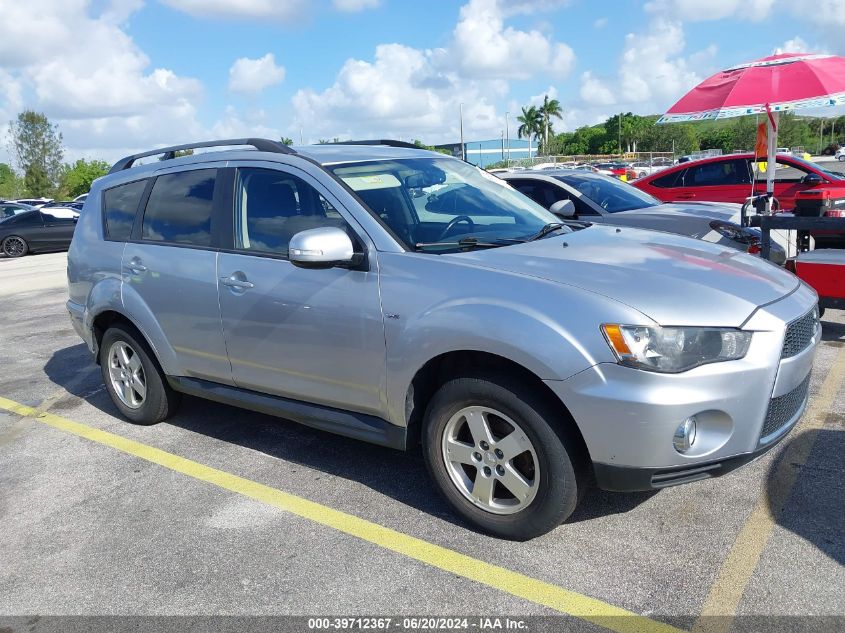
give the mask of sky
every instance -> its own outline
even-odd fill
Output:
[[[0,0],[0,162],[8,161],[8,122],[25,108],[44,112],[63,132],[67,158],[114,160],[125,154],[161,146],[206,139],[257,136],[314,143],[320,139],[383,138],[418,139],[430,144],[458,141],[461,103],[466,141],[499,138],[506,126],[513,137],[521,106],[541,103],[545,93],[561,102],[564,117],[554,125],[557,132],[599,122],[616,112],[663,113],[687,90],[716,71],[776,52],[844,52],[845,0],[343,0]]]

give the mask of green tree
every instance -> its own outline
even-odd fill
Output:
[[[281,143],[285,145],[292,145],[294,142],[292,138],[283,136],[280,140]]]
[[[536,138],[540,131],[542,120],[542,116],[535,106],[522,107],[522,114],[516,118],[520,124],[517,133],[519,138],[527,138],[529,143],[528,150],[529,158],[531,155],[531,144],[532,138]]]
[[[540,108],[540,113],[542,117],[543,125],[543,145],[544,153],[548,154],[549,134],[553,134],[551,118],[562,119],[562,107],[557,99],[549,99],[548,95],[545,95],[543,104]]]
[[[72,198],[88,192],[94,180],[108,173],[110,165],[104,161],[98,160],[87,161],[84,159],[79,159],[72,165],[66,165],[62,173],[60,192],[65,196]]]
[[[9,165],[4,163],[0,163],[0,199],[14,199],[22,196],[24,189],[24,185],[22,181]]]
[[[703,131],[700,135],[699,148],[703,150],[710,149],[719,149],[726,154],[732,152],[736,145],[733,128],[727,126],[721,125]]]
[[[26,168],[24,179],[25,190],[30,196],[39,197],[54,191],[55,187],[51,181],[48,174],[41,165],[34,163]]]
[[[681,155],[691,153],[699,149],[699,139],[694,124],[686,123],[671,123],[669,124],[653,125],[647,134],[643,144],[644,151],[667,152],[674,152]]]
[[[26,110],[18,115],[15,121],[10,122],[9,138],[12,151],[16,159],[18,168],[24,173],[24,180],[28,193],[33,196],[43,196],[54,191],[58,187],[63,155],[62,136],[57,125],[51,123],[43,113]]]
[[[443,154],[452,156],[452,152],[448,150],[435,147],[435,146],[424,144],[420,139],[414,139],[412,143],[418,148]]]
[[[629,113],[618,115],[614,115],[607,119],[604,125],[607,139],[603,147],[611,153],[621,150],[628,151],[635,151],[644,149],[638,146],[648,138],[651,130],[654,126],[656,118],[652,116],[646,117]],[[614,148],[609,147],[611,140],[617,144]]]

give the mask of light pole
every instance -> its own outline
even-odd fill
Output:
[[[463,103],[460,103],[460,132],[461,154],[461,159],[466,162],[465,149],[463,128]]]
[[[506,111],[505,116],[505,136],[507,147],[507,156],[506,163],[509,168],[510,152],[509,140],[508,117],[509,113],[510,112]]]
[[[622,116],[621,112],[619,116],[618,137],[619,153],[621,157],[622,151],[621,135],[622,131]]]

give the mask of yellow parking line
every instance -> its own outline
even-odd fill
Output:
[[[439,569],[499,590],[565,614],[575,616],[619,633],[679,633],[679,629],[607,603],[477,559],[320,504],[208,466],[109,432],[98,429],[0,397],[0,408],[25,417],[31,417],[57,429],[121,451],[147,461],[316,522]]]
[[[757,566],[776,524],[776,514],[786,505],[801,468],[807,462],[817,435],[814,431],[823,427],[825,419],[845,379],[845,348],[841,348],[834,359],[829,372],[817,394],[812,400],[802,421],[793,432],[793,437],[780,458],[765,491],[760,496],[729,552],[705,601],[698,620],[693,628],[694,633],[726,633],[732,628],[732,618],[736,612],[747,585]]]

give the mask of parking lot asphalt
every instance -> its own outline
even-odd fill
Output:
[[[402,453],[357,442],[274,418],[188,397],[175,417],[154,427],[134,427],[120,418],[103,387],[99,370],[72,328],[65,311],[65,253],[0,260],[0,297],[4,313],[0,342],[0,615],[404,615],[577,615],[585,630],[658,630],[663,622],[683,630],[729,630],[734,621],[706,616],[845,616],[845,465],[845,312],[828,310],[811,383],[811,404],[802,422],[776,450],[728,476],[646,494],[616,494],[591,489],[571,520],[546,536],[524,543],[506,542],[475,533],[437,496],[418,452]]]

